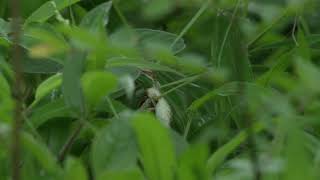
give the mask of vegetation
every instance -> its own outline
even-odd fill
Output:
[[[319,2],[314,0],[98,0],[0,0],[0,179],[7,180],[60,180],[64,179],[89,180],[217,180],[314,180],[319,179],[320,157],[320,69],[319,65],[320,49]]]

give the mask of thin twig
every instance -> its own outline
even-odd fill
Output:
[[[63,160],[64,162],[66,156],[70,150],[76,139],[80,133],[83,127],[84,127],[85,121],[81,119],[80,118],[78,126],[76,128],[69,137],[66,142],[61,149],[58,155],[58,161],[59,163],[63,163]]]
[[[22,123],[23,96],[22,87],[23,79],[20,60],[21,60],[21,53],[22,55],[21,47],[17,44],[19,44],[21,31],[19,23],[20,15],[20,4],[19,0],[10,0],[10,7],[12,15],[12,33],[13,37],[12,54],[11,64],[15,73],[15,77],[14,82],[12,88],[13,97],[15,101],[14,116],[12,127],[12,145],[11,150],[12,176],[12,180],[20,180],[21,178],[20,166],[21,158],[21,142],[20,144],[21,139],[20,134]]]

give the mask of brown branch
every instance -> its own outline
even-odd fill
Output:
[[[61,149],[58,155],[58,161],[59,163],[63,163],[63,160],[64,162],[66,156],[74,143],[76,139],[80,133],[82,129],[84,126],[84,120],[80,120],[78,126],[76,128],[69,137],[66,142]]]
[[[23,76],[21,68],[21,63],[20,63],[22,51],[20,46],[18,44],[20,40],[20,36],[21,32],[19,20],[20,18],[20,4],[19,0],[10,0],[10,7],[12,15],[12,33],[13,37],[12,54],[11,64],[15,73],[15,77],[14,82],[12,86],[12,92],[14,101],[15,99],[14,117],[12,125],[12,142],[11,140],[12,145],[11,149],[12,171],[12,180],[20,180],[21,173],[20,172],[21,153],[20,136],[21,127],[22,123],[23,99],[23,92],[22,88],[23,80]]]

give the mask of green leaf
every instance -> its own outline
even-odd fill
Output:
[[[90,57],[95,57],[99,55],[101,55],[98,57],[104,58],[105,54],[107,54],[107,42],[106,37],[104,32],[100,33],[96,34],[98,33],[91,32],[87,29],[83,28],[66,26],[60,26],[59,28],[61,32],[63,32],[70,40],[72,45],[78,48],[83,50],[87,50],[88,52],[92,52],[94,53],[90,55],[88,59],[90,60]],[[100,44],[105,41],[105,45]],[[103,59],[99,60],[104,62]]]
[[[39,8],[35,11],[26,19],[25,24],[26,25],[32,22],[38,22],[42,23],[48,20],[48,19],[56,14],[56,11],[59,11],[71,5],[80,1],[81,0],[50,0],[45,3]]]
[[[32,110],[28,120],[35,128],[39,127],[47,122],[48,120],[59,117],[74,117],[74,115],[72,113],[72,109],[65,105],[64,99],[57,99],[44,104],[42,104],[38,106],[35,106]]]
[[[245,129],[244,131],[241,132],[233,138],[227,143],[215,151],[209,158],[207,164],[207,168],[210,173],[213,173],[224,161],[230,154],[246,140],[248,136],[248,135]],[[256,134],[264,129],[264,127],[261,123],[257,123],[253,125],[253,130]]]
[[[174,171],[176,167],[175,160],[175,156],[173,144],[171,141],[169,133],[167,129],[161,124],[159,120],[155,119],[155,117],[150,114],[137,114],[133,121],[133,125],[138,141],[139,147],[141,154],[141,159],[145,173],[148,179],[153,180],[174,180]]]
[[[113,74],[106,72],[102,72],[104,71],[98,72],[88,72],[83,75],[81,80],[82,82],[82,86],[86,102],[95,107],[101,100],[113,91],[116,90],[117,84],[117,79]]]
[[[305,91],[306,89],[311,90],[310,93],[315,92],[319,93],[320,91],[320,86],[318,82],[320,75],[320,69],[318,68],[312,63],[303,59],[297,59],[295,64],[295,68],[301,82],[304,86]]]
[[[149,0],[151,1],[146,1],[144,7],[143,12],[144,16],[145,16],[149,19],[154,20],[158,19],[169,13],[170,11],[174,9],[174,3],[170,0]]]
[[[10,96],[10,87],[7,81],[3,75],[1,71],[0,72],[0,81],[1,95],[6,96],[4,95]]]
[[[311,56],[311,50],[310,45],[306,37],[304,31],[303,33],[302,27],[298,32],[298,38],[297,36],[298,43],[297,41],[298,45],[298,52],[300,57],[306,60],[309,60],[310,61],[312,57]]]
[[[217,15],[214,20],[214,24],[213,31],[211,52],[212,62],[215,63],[218,68],[223,68],[228,70],[231,76],[231,79],[237,81],[248,81],[252,80],[252,71],[249,59],[244,37],[242,34],[238,20],[238,18],[232,18],[228,16],[223,16]]]
[[[175,131],[173,130],[169,130],[173,144],[174,144],[174,148],[176,151],[176,153],[177,157],[184,153],[189,147],[189,145],[186,139]]]
[[[134,139],[133,132],[128,122],[120,117],[120,119],[116,119],[109,125],[101,130],[97,135],[93,143],[91,153],[92,164],[94,169],[95,174],[99,176],[102,172],[109,170],[121,170],[133,168],[136,166],[137,158],[138,154],[136,144]]]
[[[286,168],[284,174],[284,180],[298,180],[302,179],[313,180],[317,179],[314,175],[316,174],[312,167],[314,167],[309,163],[312,162],[313,157],[309,152],[305,146],[305,143],[308,141],[301,128],[299,127],[294,123],[290,124],[292,125],[284,125],[287,126],[281,129],[284,130],[289,131],[286,133],[287,139],[287,143],[284,149],[284,150],[286,157],[285,156],[286,164]]]
[[[204,145],[194,145],[188,149],[180,158],[179,163],[178,174],[179,180],[209,180],[209,174],[206,167],[206,163],[208,156],[208,148]]]
[[[269,43],[262,44],[254,49],[250,50],[250,52],[255,52],[261,50],[269,50],[281,48],[285,47],[288,48],[288,47],[292,48],[296,46],[296,42],[292,39],[284,39],[286,40],[277,41],[273,41]],[[318,34],[310,34],[312,35],[305,36],[303,41],[311,46],[316,44],[319,43],[320,39],[320,35]],[[298,39],[299,41],[299,38]]]
[[[62,171],[61,170],[54,156],[53,155],[45,145],[37,141],[30,135],[26,133],[23,133],[21,139],[22,137],[22,144],[24,148],[24,150],[30,152],[33,156],[41,165],[48,173],[50,173],[54,174],[60,171]]]
[[[14,73],[10,65],[9,64],[1,54],[0,56],[0,71],[4,77],[6,77],[8,81],[9,81],[13,80],[13,75]]]
[[[176,54],[182,51],[186,46],[183,39],[178,37],[176,34],[173,34],[168,32],[150,29],[135,29],[136,32],[140,42],[143,46],[147,45],[150,43],[161,43],[161,45],[165,46],[170,47],[172,43],[176,40],[176,42],[171,48],[171,51],[175,54]],[[176,38],[177,38],[178,38],[177,41]]]
[[[0,123],[3,122],[11,122],[12,117],[12,113],[14,105],[14,103],[11,98],[11,89],[7,81],[1,72],[0,70],[0,90],[1,88],[0,95],[0,116],[1,118]]]
[[[4,20],[0,18],[0,37],[7,37],[8,33],[9,35],[10,29],[10,24]]]
[[[75,49],[70,55],[65,64],[63,71],[62,91],[66,104],[67,105],[73,109],[78,114],[84,115],[85,111],[85,106],[84,99],[81,86],[81,80],[82,72],[84,68],[85,59],[87,54],[83,52],[79,52]]]
[[[26,57],[25,58],[21,63],[22,65],[22,70],[24,73],[39,74],[45,74],[56,73],[60,71],[63,67],[63,66],[55,61],[54,61],[47,59],[33,59]]]
[[[5,15],[8,3],[8,1],[6,0],[4,0],[0,2],[0,17],[3,17]]]
[[[268,85],[271,80],[280,73],[285,72],[285,71],[292,63],[292,57],[294,50],[291,50],[287,52],[283,52],[288,50],[281,50],[280,53],[281,53],[280,57],[277,57],[277,62],[266,72],[261,75],[256,81],[257,83],[265,86]]]
[[[88,176],[85,168],[81,162],[80,160],[73,158],[68,158],[66,162],[65,168],[65,172],[64,179],[67,180],[87,180],[88,178]]]
[[[147,69],[157,71],[161,71],[174,73],[182,76],[182,73],[179,72],[169,67],[159,64],[147,61],[136,59],[124,58],[119,57],[115,58],[112,58],[107,60],[105,67],[106,69],[116,67],[135,67],[141,69]]]
[[[108,1],[94,8],[94,9],[87,13],[87,14],[82,20],[80,24],[80,27],[88,29],[93,32],[97,32],[101,30],[108,24],[109,18],[109,12],[112,6],[112,1]]]
[[[60,86],[61,86],[62,82],[62,74],[60,73],[58,73],[50,77],[41,83],[37,88],[35,95],[35,99],[31,106],[33,106],[39,102],[40,100],[46,96],[48,96],[52,91],[56,89]]]
[[[120,171],[107,171],[102,173],[97,179],[98,180],[131,180],[144,180],[144,178],[142,174],[139,170],[124,170]]]
[[[245,86],[245,88],[256,89],[258,92],[263,88],[253,83],[237,82],[229,82],[231,83],[227,83],[218,88],[214,90],[209,92],[201,97],[192,102],[192,103],[188,108],[189,110],[194,111],[200,108],[201,107],[210,100],[212,100],[220,96],[224,97],[238,95],[240,90],[239,87],[241,86]]]

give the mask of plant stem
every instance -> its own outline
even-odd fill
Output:
[[[63,160],[64,162],[66,156],[74,143],[79,134],[84,126],[85,122],[82,118],[81,120],[80,118],[78,126],[76,128],[69,137],[66,142],[63,146],[59,153],[58,157],[58,161],[59,163],[63,163]]]
[[[108,96],[106,99],[112,111],[112,112],[117,119],[119,119],[119,116],[110,98]]]
[[[232,14],[232,16],[230,22],[228,26],[225,34],[223,40],[222,44],[219,51],[218,60],[218,67],[220,67],[222,58],[223,51],[229,35],[231,29],[233,24],[234,24],[235,17],[237,14],[240,3],[240,0],[238,0],[235,8]]]
[[[23,96],[22,87],[23,79],[20,61],[22,52],[21,47],[17,44],[19,44],[21,31],[19,23],[20,13],[20,4],[19,0],[10,0],[10,5],[12,20],[11,26],[12,30],[13,39],[11,64],[15,73],[15,77],[14,82],[12,88],[13,99],[15,100],[14,117],[12,124],[12,131],[11,152],[12,180],[20,180],[21,178],[20,166],[21,158],[21,134],[20,134],[22,123]]]
[[[171,48],[174,47],[174,46],[179,40],[180,39],[184,36],[193,25],[200,16],[206,11],[210,4],[210,0],[206,0],[208,1],[205,1],[203,5],[201,7],[188,23],[182,30],[178,36],[176,38],[171,45]]]
[[[247,47],[251,47],[259,40],[268,32],[281,20],[288,15],[288,11],[289,13],[288,9],[284,9],[286,10],[278,17],[269,25],[261,32],[252,40],[247,44]]]

